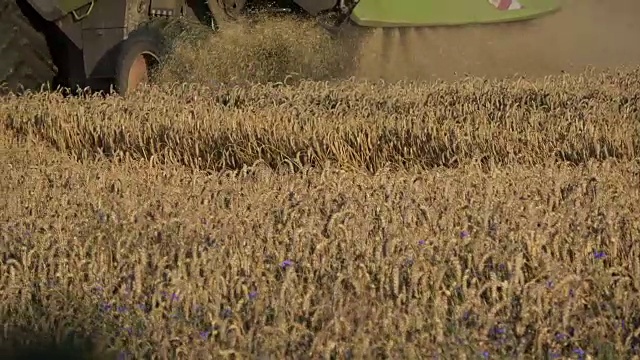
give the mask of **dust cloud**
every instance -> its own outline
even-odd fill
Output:
[[[640,64],[640,0],[561,0],[562,7],[558,12],[527,22],[447,28],[374,29],[361,36],[354,74],[355,78],[395,80],[409,79],[418,80],[451,80],[467,75],[492,78],[521,75],[533,78],[564,73],[578,73],[590,68],[600,70],[629,68]]]
[[[215,34],[210,33],[197,42],[180,40],[158,79],[164,82],[217,83],[243,82],[256,83],[286,81],[290,83],[297,79],[342,81],[347,78],[394,81],[401,80],[431,81],[436,80],[454,80],[466,75],[499,78],[521,75],[533,78],[564,73],[581,73],[590,67],[597,70],[630,68],[640,65],[640,0],[559,0],[563,6],[558,12],[526,22],[459,27],[374,29],[349,25],[338,39],[333,38],[312,20],[293,17],[261,17],[248,22],[234,24]],[[191,37],[202,30],[197,26],[201,30],[186,33]]]

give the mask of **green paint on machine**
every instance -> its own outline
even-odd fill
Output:
[[[453,26],[510,22],[534,19],[551,13],[561,9],[558,0],[361,0],[352,13],[351,18],[358,25],[369,27],[409,27],[432,26]]]

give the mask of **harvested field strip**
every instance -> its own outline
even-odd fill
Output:
[[[332,163],[339,166],[375,170],[386,166],[430,168],[440,166],[456,166],[474,160],[492,164],[542,164],[552,159],[576,163],[613,158],[629,161],[638,155],[640,148],[640,70],[598,76],[560,77],[528,82],[523,80],[488,81],[472,79],[448,85],[392,84],[357,82],[303,82],[288,86],[281,84],[211,87],[180,85],[166,85],[149,88],[144,92],[128,99],[114,97],[65,98],[58,94],[33,94],[21,97],[6,97],[0,108],[0,120],[5,128],[22,135],[33,135],[79,158],[102,155],[180,164],[211,170],[236,168],[262,161],[274,166],[289,160],[301,167]]]
[[[70,328],[112,337],[115,346],[143,358],[152,354],[204,358],[233,353],[249,357],[298,358],[326,355],[360,358],[410,358],[439,353],[449,358],[475,357],[482,352],[513,358],[517,353],[539,358],[570,354],[578,348],[595,357],[629,358],[640,346],[637,296],[629,296],[640,289],[640,165],[635,162],[608,161],[578,165],[506,166],[486,172],[474,166],[435,170],[424,174],[384,171],[373,177],[334,169],[307,169],[296,174],[277,175],[267,167],[252,167],[235,175],[188,173],[180,166],[157,169],[138,162],[86,162],[82,165],[32,142],[25,145],[4,137],[0,154],[9,171],[0,171],[0,267],[0,310],[6,326],[52,333]]]

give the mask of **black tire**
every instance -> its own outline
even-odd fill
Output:
[[[116,67],[116,75],[114,83],[117,93],[121,95],[125,95],[133,91],[139,84],[133,76],[138,70],[139,61],[144,61],[144,65],[147,73],[147,79],[142,81],[148,81],[160,64],[164,57],[167,46],[164,38],[159,30],[153,27],[145,26],[132,32],[120,45],[118,61]]]
[[[38,15],[34,9],[23,0],[0,0],[0,55],[0,92],[13,91],[24,89],[38,90],[48,83],[52,84],[57,72],[45,34],[51,25]]]

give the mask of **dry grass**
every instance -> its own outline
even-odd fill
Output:
[[[286,25],[247,44],[240,28],[182,45],[159,77],[165,81],[128,98],[94,96],[67,98],[52,92],[3,97],[0,106],[0,312],[5,331],[0,338],[0,358],[10,359],[38,349],[50,359],[55,353],[48,342],[58,342],[63,358],[113,358],[400,359],[485,357],[512,359],[567,358],[640,359],[640,222],[640,69],[539,79],[465,80],[450,84],[374,83],[354,81],[307,81],[332,78],[342,65],[312,27],[305,46],[276,51],[300,41],[287,36]],[[310,55],[323,43],[328,49],[319,60]],[[217,62],[202,63],[208,55]]]
[[[1,157],[5,167],[0,176],[2,317],[9,329],[23,328],[58,334],[67,329],[107,337],[114,347],[142,356],[216,358],[232,354],[245,358],[419,358],[439,353],[447,358],[474,357],[486,350],[494,357],[542,358],[549,354],[571,355],[578,348],[599,359],[627,358],[638,353],[640,324],[637,293],[640,286],[640,190],[640,167],[637,162],[593,162],[585,165],[509,166],[487,172],[473,166],[416,173],[385,171],[373,176],[332,169],[308,169],[296,174],[279,175],[261,165],[241,172],[206,175],[176,166],[160,167],[138,162],[76,162],[34,142],[22,143],[3,136]]]

